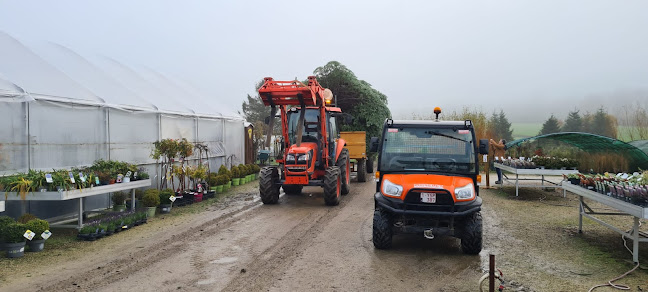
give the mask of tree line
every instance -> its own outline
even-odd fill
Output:
[[[618,124],[617,119],[614,115],[607,113],[604,108],[600,108],[594,113],[586,113],[581,115],[579,110],[570,111],[564,121],[560,120],[552,114],[543,124],[539,134],[540,135],[562,132],[583,132],[601,135],[613,138],[617,138],[618,134],[617,126]]]

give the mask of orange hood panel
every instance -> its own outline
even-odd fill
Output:
[[[387,179],[388,180],[395,184],[401,185],[403,189],[400,199],[404,200],[407,193],[412,189],[443,189],[450,192],[455,202],[457,201],[454,192],[456,187],[463,187],[473,182],[472,179],[465,177],[447,176],[443,175],[425,174],[384,174],[383,180]],[[464,199],[459,201],[465,201]],[[381,189],[382,191],[382,184]]]

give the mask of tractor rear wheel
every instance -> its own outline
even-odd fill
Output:
[[[392,244],[392,238],[393,234],[392,230],[392,226],[389,214],[386,212],[378,209],[374,211],[373,223],[372,240],[375,248],[380,249],[389,249]]]
[[[277,204],[279,199],[279,191],[280,185],[277,184],[279,180],[279,175],[278,171],[276,167],[264,167],[260,172],[259,186],[260,194],[261,199],[264,204]]]
[[[348,149],[344,148],[343,149],[339,156],[337,160],[336,166],[339,167],[342,184],[341,190],[341,194],[344,195],[348,194],[350,190],[350,167],[349,154]]]
[[[284,191],[287,195],[297,195],[302,193],[303,187],[302,185],[283,185],[282,187]]]
[[[366,178],[367,174],[366,169],[366,160],[364,159],[360,159],[362,160],[358,160],[357,165],[357,178],[358,182],[366,182]]]
[[[340,201],[341,189],[341,184],[342,186],[340,171],[337,166],[332,166],[327,168],[325,174],[323,182],[325,204],[330,206],[334,206],[338,205]]]
[[[367,173],[374,173],[374,163],[371,157],[372,156],[368,156],[366,160],[366,167]]]
[[[474,255],[478,254],[482,249],[482,218],[480,212],[476,212],[468,216],[460,223],[464,226],[460,226],[461,230],[461,248],[464,253]]]

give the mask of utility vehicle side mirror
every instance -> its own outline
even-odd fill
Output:
[[[265,116],[264,123],[267,125],[269,125],[270,121],[271,116],[270,118],[270,116],[266,117]]]
[[[489,147],[489,143],[488,139],[480,139],[479,148],[479,154],[488,154]]]
[[[347,125],[351,125],[353,122],[353,116],[352,116],[349,114],[344,117],[344,123]]]
[[[373,153],[378,152],[379,142],[379,138],[377,137],[371,137],[370,142],[370,147],[369,152]]]

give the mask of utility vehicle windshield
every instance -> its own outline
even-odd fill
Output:
[[[303,125],[302,136],[302,142],[318,142],[318,124],[307,124],[310,123],[319,123],[319,110],[315,109],[306,109],[305,116],[304,120],[305,120],[306,125]],[[300,110],[296,111],[288,111],[288,131],[289,139],[290,144],[296,144],[298,125]]]
[[[380,171],[410,171],[454,173],[461,174],[474,174],[476,170],[475,163],[475,156],[472,131],[463,129],[420,127],[415,128],[409,127],[397,128],[388,128],[384,136],[383,147],[381,153]]]

